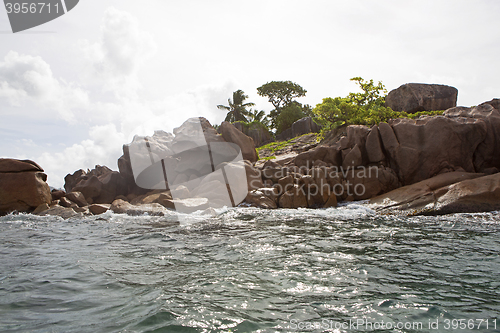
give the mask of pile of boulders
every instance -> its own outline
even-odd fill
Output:
[[[174,135],[159,130],[151,137],[145,137],[150,156],[141,156],[154,163],[153,153],[161,154],[168,150],[180,152],[190,144],[194,126],[201,124],[203,139],[212,146],[212,159],[219,161],[212,165],[212,171],[224,166],[223,157],[231,154],[231,150],[215,152],[214,147],[225,142],[238,145],[244,160],[240,163],[246,174],[245,195],[230,204],[266,208],[322,208],[335,207],[337,202],[371,199],[371,204],[382,212],[409,214],[435,214],[484,211],[500,209],[500,99],[495,99],[472,108],[456,107],[456,91],[445,86],[419,87],[413,84],[401,87],[399,92],[389,94],[391,103],[414,111],[431,107],[451,106],[439,116],[423,116],[417,119],[397,119],[370,127],[359,125],[347,127],[345,135],[331,145],[310,145],[302,152],[285,158],[256,163],[257,155],[253,139],[243,133],[230,123],[224,122],[219,129],[220,135],[205,118],[190,120],[174,131]],[[231,193],[231,184],[218,180],[209,176],[192,188],[184,185],[196,180],[200,171],[194,160],[166,158],[161,162],[174,169],[192,170],[176,174],[175,181],[144,188],[142,179],[132,172],[131,154],[148,154],[130,150],[134,142],[123,146],[123,155],[118,161],[119,172],[98,165],[92,170],[79,170],[65,177],[65,191],[57,190],[50,192],[43,169],[32,161],[0,159],[0,214],[16,211],[68,217],[87,214],[98,215],[110,210],[116,213],[162,215],[173,209],[190,212],[212,208],[214,202],[225,203],[220,195]]]
[[[371,203],[380,211],[410,214],[439,214],[455,212],[473,212],[500,209],[500,99],[495,99],[472,108],[456,107],[456,89],[448,86],[411,84],[398,88],[404,92],[390,94],[393,100],[398,96],[403,111],[413,112],[448,106],[441,116],[423,116],[414,120],[405,118],[393,120],[370,127],[357,125],[347,127],[345,135],[332,145],[316,147],[300,154],[283,166],[269,161],[259,168],[265,186],[249,193],[246,202],[253,206],[266,208],[329,207],[334,200],[327,202],[328,194],[335,193],[337,201],[345,201],[371,199]],[[321,196],[317,196],[317,188],[323,189]],[[286,190],[284,185],[294,184]]]

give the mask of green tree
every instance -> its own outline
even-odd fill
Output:
[[[257,88],[257,91],[260,96],[267,97],[276,110],[279,110],[285,106],[290,104],[294,98],[305,96],[307,91],[299,85],[290,81],[271,81]]]
[[[217,108],[229,111],[226,116],[225,121],[232,122],[238,121],[242,121],[246,122],[249,120],[245,117],[251,115],[247,108],[256,105],[253,103],[243,103],[248,97],[242,90],[238,90],[233,93],[233,99],[228,99],[228,106],[222,105],[217,105]]]
[[[300,103],[292,103],[282,108],[280,113],[276,119],[276,125],[277,133],[280,133],[287,129],[291,127],[294,122],[304,117],[305,115],[303,111]]]
[[[349,80],[356,82],[360,87],[362,91],[361,93],[349,93],[348,98],[356,104],[360,106],[367,106],[371,107],[376,106],[385,106],[385,98],[387,91],[380,80],[376,86],[371,78],[370,81],[366,81],[360,77],[354,77]]]
[[[298,104],[302,108],[301,104],[293,99],[304,96],[307,92],[302,86],[290,81],[271,81],[257,88],[257,91],[260,96],[267,97],[269,102],[276,108],[270,112],[269,116],[271,124],[271,128],[276,128],[278,133],[281,131],[278,128],[278,117],[280,116],[282,109],[294,103]],[[306,106],[306,112],[308,107],[310,112],[310,107]]]
[[[397,116],[393,110],[385,107],[385,95],[387,91],[381,82],[375,85],[373,80],[367,81],[359,77],[350,79],[358,84],[362,91],[357,93],[351,93],[346,97],[324,98],[321,104],[319,104],[312,110],[317,118],[324,126],[324,130],[328,130],[332,128],[346,125],[357,124],[373,125]]]
[[[306,105],[301,105],[302,112],[304,113],[304,116],[309,117],[313,117],[315,116],[313,112],[312,113],[313,108],[308,104],[304,104]],[[301,103],[296,102],[299,104]]]
[[[265,126],[266,128],[269,127],[270,124],[269,119],[263,110],[259,111],[255,110],[250,110],[249,118],[250,116],[250,122],[259,122]]]

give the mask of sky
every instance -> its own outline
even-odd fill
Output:
[[[117,171],[117,160],[122,154],[122,145],[131,142],[135,135],[152,135],[155,130],[171,131],[190,117],[203,116],[216,125],[224,120],[225,112],[216,108],[218,104],[226,105],[234,90],[242,89],[256,105],[256,109],[268,112],[273,108],[266,98],[258,96],[256,88],[270,81],[294,81],[308,91],[299,101],[314,106],[327,97],[344,96],[358,87],[348,79],[358,76],[383,82],[389,91],[409,82],[446,84],[458,88],[458,105],[473,106],[500,96],[500,0],[420,0],[416,1],[386,0],[312,1],[278,0],[225,1],[177,0],[81,0],[73,10],[50,22],[16,34],[12,34],[5,7],[0,7],[0,157],[35,160],[46,171],[49,185],[62,188],[65,174],[103,164]]]

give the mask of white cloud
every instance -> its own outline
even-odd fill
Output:
[[[106,118],[102,120],[103,125],[92,126],[89,130],[87,139],[66,148],[60,152],[44,153],[34,159],[44,168],[48,176],[48,183],[52,186],[61,188],[64,184],[64,176],[79,169],[92,169],[96,164],[105,165],[112,169],[117,171],[117,160],[122,154],[122,145],[132,141],[134,135],[152,135],[154,131],[159,129],[172,132],[173,128],[180,126],[188,117],[203,116],[210,120],[212,124],[221,122],[226,114],[216,108],[217,104],[224,103],[233,91],[232,83],[221,86],[202,86],[187,92],[167,97],[161,100],[147,102],[131,101],[120,105],[116,104],[94,104],[94,112],[106,114]]]
[[[48,182],[51,186],[58,187],[63,187],[65,175],[80,169],[91,169],[96,165],[105,165],[113,169],[117,170],[117,160],[122,154],[121,147],[126,140],[123,134],[118,132],[114,124],[108,124],[91,127],[89,131],[89,139],[83,141],[66,148],[62,152],[50,153],[45,152],[35,160],[44,168],[48,176]]]
[[[231,96],[234,86],[231,82],[216,85],[208,84],[193,88],[188,91],[166,96],[153,100],[141,97],[139,72],[143,69],[146,60],[155,52],[156,46],[150,35],[140,30],[137,20],[128,13],[109,8],[105,13],[102,23],[100,41],[94,44],[84,40],[79,43],[96,75],[92,77],[86,77],[81,83],[86,87],[92,87],[93,79],[98,78],[98,89],[111,91],[118,98],[105,102],[97,95],[91,93],[85,111],[74,116],[82,126],[89,126],[88,138],[57,151],[57,147],[34,158],[45,170],[48,175],[48,181],[52,186],[63,187],[65,175],[80,169],[92,169],[96,164],[105,165],[116,171],[118,159],[122,153],[122,145],[131,142],[134,135],[152,135],[155,130],[162,129],[170,132],[190,117],[203,116],[214,122],[220,122],[226,115],[216,108],[217,104],[223,103]],[[46,85],[38,85],[28,90],[30,81],[11,80],[22,71],[22,67],[12,69],[8,82],[21,82],[1,91],[20,102],[30,94],[34,96],[47,95]],[[39,57],[14,55],[9,58],[22,58],[39,77],[45,78],[47,85],[69,90],[72,86],[54,78],[48,64]]]
[[[32,102],[35,107],[43,108],[48,115],[54,111],[63,119],[69,121],[74,120],[74,116],[73,112],[76,108],[80,108],[88,106],[88,95],[84,90],[71,84],[67,84],[64,80],[55,78],[49,65],[40,56],[23,55],[11,50],[4,58],[4,62],[0,62],[0,98],[6,99],[9,104],[15,106],[22,106],[28,101]]]
[[[135,96],[137,90],[140,86],[137,78],[138,70],[156,51],[156,45],[151,35],[140,29],[137,19],[130,14],[111,7],[106,10],[101,27],[101,37],[99,42],[92,44],[86,40],[80,42],[81,47],[90,62],[95,74],[105,82],[104,88],[113,91],[117,97],[126,97]]]

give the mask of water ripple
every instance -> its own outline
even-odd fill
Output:
[[[495,318],[500,322],[500,257],[500,213],[460,214],[437,217],[409,217],[379,216],[359,203],[335,209],[262,210],[251,208],[224,209],[216,216],[195,215],[192,222],[179,224],[168,217],[131,217],[109,213],[96,217],[63,221],[59,218],[24,215],[11,215],[0,218],[0,332],[245,332],[336,331],[330,324],[359,320],[396,323],[412,321],[425,323],[423,329],[396,330],[402,332],[441,331],[428,329],[429,321],[460,319],[472,320],[489,319],[490,327]],[[341,328],[335,332],[353,331]]]

